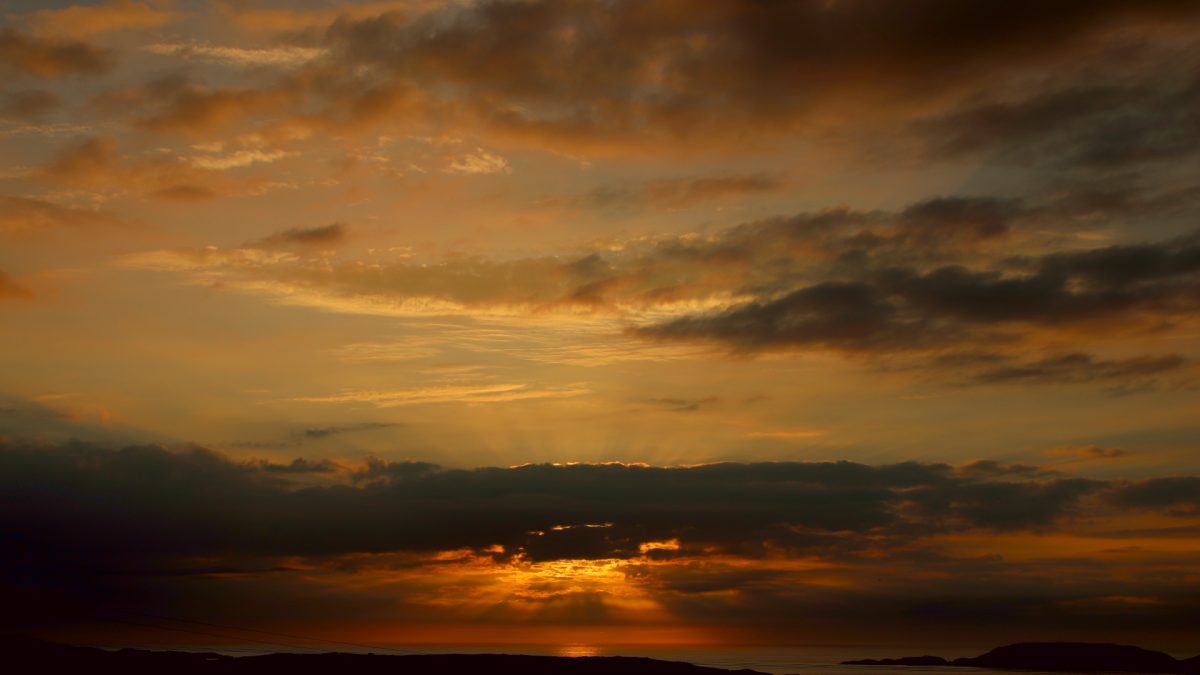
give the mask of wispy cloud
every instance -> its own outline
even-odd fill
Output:
[[[295,67],[321,57],[327,53],[326,49],[292,46],[255,48],[211,45],[200,43],[169,43],[161,42],[148,45],[143,49],[155,54],[238,67],[260,67],[264,66],[285,67]]]
[[[317,403],[367,403],[379,408],[388,408],[415,405],[445,403],[498,403],[538,399],[575,397],[589,393],[589,389],[581,385],[550,388],[539,388],[527,384],[501,383],[496,384],[462,385],[445,385],[392,390],[354,390],[323,396],[298,397],[292,400]]]
[[[288,156],[290,153],[279,150],[273,150],[243,149],[224,155],[194,157],[189,161],[198,168],[222,171],[234,168],[246,167],[255,164],[267,164],[275,162]]]
[[[455,159],[443,170],[447,173],[465,175],[490,174],[500,173],[511,174],[512,170],[506,159],[500,156],[488,152],[478,147],[475,153],[469,153]]]
[[[754,438],[789,439],[801,439],[818,438],[826,436],[829,434],[828,430],[818,429],[787,429],[783,430],[770,430],[754,431],[747,435]]]

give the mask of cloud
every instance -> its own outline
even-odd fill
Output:
[[[885,3],[830,3],[813,1],[774,4],[679,2],[649,10],[637,2],[500,2],[449,8],[414,18],[404,14],[339,19],[330,28],[328,44],[340,68],[376,68],[385,81],[455,92],[459,109],[472,110],[480,124],[494,133],[559,147],[570,144],[601,151],[606,144],[659,149],[686,138],[695,145],[799,128],[803,121],[833,109],[857,118],[869,118],[875,105],[895,111],[970,90],[983,77],[1002,78],[1066,58],[1079,43],[1103,34],[1117,19],[1194,21],[1195,8],[1178,3],[1116,1],[1068,5],[973,3],[970,11],[945,0],[926,0],[900,10]]]
[[[853,357],[892,357],[928,367],[927,372],[975,383],[1141,383],[1185,372],[1191,363],[1181,354],[1114,353],[1107,339],[1135,334],[1171,335],[1185,328],[1195,314],[1200,280],[1200,241],[1195,233],[1156,241],[1099,245],[1078,233],[1069,213],[1076,195],[1056,194],[1027,199],[946,195],[919,200],[893,210],[866,211],[840,207],[748,222],[707,232],[600,241],[554,255],[497,259],[463,255],[440,259],[362,260],[304,253],[266,257],[239,249],[161,251],[128,259],[126,264],[178,272],[289,303],[343,312],[411,316],[460,315],[520,322],[552,316],[604,323],[651,348],[672,344],[745,356],[769,352],[830,351]],[[281,234],[248,246],[279,246]]]
[[[503,174],[512,174],[512,169],[504,158],[486,151],[481,148],[477,148],[475,153],[469,153],[454,159],[450,163],[443,171],[447,173],[465,175],[505,173]]]
[[[425,462],[403,461],[396,462],[383,460],[373,457],[368,457],[364,467],[354,472],[352,479],[354,483],[370,483],[389,484],[400,481],[419,479],[442,470],[441,466]]]
[[[376,16],[389,12],[422,13],[439,7],[445,4],[444,0],[429,0],[422,2],[411,0],[385,0],[373,2],[358,2],[351,4],[344,4],[331,8],[305,8],[256,6],[225,0],[218,0],[216,5],[221,14],[242,29],[270,33],[285,33],[310,29],[324,29],[340,17],[355,19]]]
[[[914,138],[934,155],[952,157],[982,145],[992,132],[1034,142],[1036,122],[1057,114],[1084,121],[1095,117],[1084,112],[1110,100],[1102,95],[1028,93],[1049,69],[1077,68],[1084,74],[1105,70],[1094,46],[1120,40],[1114,28],[1122,21],[1147,34],[1197,22],[1197,11],[1185,3],[1120,0],[1052,7],[1025,1],[1016,9],[997,0],[975,3],[969,13],[947,0],[922,0],[902,13],[884,3],[829,3],[819,0],[779,3],[681,1],[650,9],[634,1],[448,3],[436,0],[422,3],[379,2],[311,10],[217,3],[217,11],[248,30],[286,34],[286,43],[262,46],[161,42],[146,47],[156,53],[222,64],[289,67],[263,83],[209,86],[194,82],[178,92],[142,92],[141,105],[130,110],[142,129],[200,137],[251,123],[264,135],[310,135],[325,130],[356,134],[371,130],[472,136],[478,143],[519,144],[574,154],[683,154],[758,151],[773,137],[794,133],[825,143],[850,127],[858,138]],[[678,208],[770,187],[761,181],[716,177],[686,185],[654,185],[645,196]],[[512,169],[499,153],[481,150],[449,159],[443,171],[461,174],[506,173]],[[1187,138],[1189,116],[1159,117],[1159,127],[1178,126],[1153,144],[1159,151]],[[1109,127],[1091,134],[1092,140],[1126,138],[1116,142],[1131,149],[1139,134],[1123,130],[1115,114]],[[1155,92],[1169,90],[1160,68],[1139,61],[1140,70],[1125,79],[1154,79]],[[1088,85],[1082,91],[1123,91],[1121,85]],[[990,101],[985,94],[1012,90],[1026,93]],[[1033,111],[974,111],[989,107],[1033,107]],[[118,6],[127,10],[145,6],[126,1]],[[1050,103],[1024,100],[1038,96],[1052,97]],[[91,10],[115,11],[117,4]]]
[[[180,202],[194,202],[210,200],[217,196],[214,190],[205,186],[184,184],[176,184],[154,191],[153,196],[166,200]]]
[[[398,426],[396,423],[389,423],[370,422],[351,425],[306,428],[300,434],[307,439],[322,439],[330,437],[330,436],[376,430]]]
[[[32,298],[32,293],[19,284],[10,276],[0,269],[0,301],[13,300],[24,300]]]
[[[191,163],[198,168],[221,171],[263,163],[272,163],[288,156],[290,153],[278,150],[268,151],[253,149],[244,149],[222,156],[203,156],[191,158]]]
[[[48,165],[34,175],[57,187],[84,188],[109,197],[138,194],[176,202],[194,202],[234,195],[258,195],[287,185],[266,175],[248,170],[230,171],[274,162],[291,154],[284,151],[268,151],[256,149],[243,149],[221,154],[190,156],[167,151],[123,154],[116,138],[105,136],[87,136],[62,146]]]
[[[829,434],[828,430],[816,429],[786,429],[782,430],[757,431],[747,434],[751,437],[791,440],[809,439],[822,437]]]
[[[945,0],[922,0],[903,13],[880,3],[828,3],[818,0],[783,3],[727,2],[719,8],[694,0],[648,9],[633,1],[451,3],[366,3],[314,10],[217,3],[216,11],[252,32],[271,32],[275,42],[262,46],[165,41],[144,46],[153,52],[192,61],[272,68],[250,83],[226,77],[210,85],[195,80],[170,92],[148,85],[115,90],[97,99],[129,99],[124,111],[141,130],[203,138],[252,128],[275,146],[296,138],[353,137],[368,133],[469,137],[478,151],[444,158],[443,172],[464,175],[509,173],[513,168],[497,148],[539,147],[555,153],[689,156],[709,152],[744,154],[763,151],[780,135],[797,135],[836,155],[852,154],[873,163],[895,163],[886,147],[916,145],[927,158],[951,159],[1012,148],[1012,157],[1070,158],[1071,165],[1116,166],[1121,155],[1173,156],[1194,151],[1196,115],[1187,106],[1196,89],[1180,83],[1177,26],[1196,25],[1197,11],[1185,3],[1118,0],[1051,8],[1024,1],[1018,11],[990,0],[967,12]],[[595,200],[641,200],[674,210],[774,189],[775,176],[735,174],[597,191]],[[1160,32],[1166,46],[1125,64],[1101,47],[1136,42],[1153,43]],[[1109,83],[1097,74],[1122,72]],[[1070,74],[1060,80],[1045,74],[1058,71]]]
[[[95,75],[108,71],[114,62],[110,52],[83,42],[36,37],[19,32],[12,28],[0,27],[0,70],[43,78],[56,78],[68,75]]]
[[[0,100],[0,117],[24,120],[40,120],[59,108],[62,104],[62,100],[59,96],[47,91],[35,89],[26,89],[7,93]]]
[[[271,269],[261,268],[263,279],[361,296],[372,295],[385,299],[427,298],[471,308],[499,305],[524,306],[536,312],[553,309],[634,312],[667,308],[728,307],[736,298],[777,291],[781,286],[799,283],[801,273],[813,278],[840,270],[826,270],[824,262],[861,258],[871,265],[882,267],[916,256],[936,260],[950,254],[909,233],[920,220],[914,215],[834,209],[738,225],[704,236],[693,234],[604,243],[593,250],[499,261],[466,255],[432,264],[412,260],[385,265],[379,274],[366,274],[360,261],[333,261],[320,261],[320,274],[301,258]],[[978,210],[988,210],[991,199],[956,200]],[[202,254],[219,273],[221,261],[238,257]],[[936,239],[950,246],[957,238],[946,234]],[[179,257],[196,257],[181,250]],[[236,275],[236,268],[224,270]]]
[[[715,396],[704,397],[692,399],[670,398],[658,398],[650,399],[649,403],[668,410],[678,412],[696,412],[702,408],[719,402],[719,398]]]
[[[233,127],[247,119],[295,103],[295,95],[282,88],[266,88],[210,87],[199,83],[181,82],[172,86],[151,87],[125,92],[125,98],[142,103],[150,108],[148,113],[136,113],[135,124],[146,130],[161,133],[178,133],[190,136],[198,136]],[[235,163],[230,166],[241,166],[280,151],[250,149],[233,154],[242,164]],[[233,158],[216,158],[216,163]]]
[[[1002,366],[986,370],[976,375],[975,379],[980,382],[1074,383],[1118,379],[1144,379],[1180,369],[1186,362],[1182,356],[1175,354],[1156,357],[1140,357],[1117,360],[1098,360],[1089,354],[1073,353],[1048,358],[1024,364]]]
[[[550,204],[564,203],[572,206],[581,205],[596,208],[643,206],[665,209],[686,209],[710,202],[732,200],[781,191],[787,183],[778,175],[760,174],[732,175],[728,174],[703,177],[666,179],[650,181],[630,186],[610,186],[597,188],[581,197],[564,200],[550,200]]]
[[[260,48],[250,48],[187,43],[154,43],[143,48],[150,52],[159,55],[174,56],[188,60],[205,61],[246,68],[267,66],[282,67],[297,67],[324,55],[325,51],[317,48],[291,46]]]
[[[947,240],[959,240],[967,242],[982,241],[998,238],[1008,234],[1013,222],[1022,214],[1021,206],[1015,200],[975,197],[937,197],[909,205],[899,215],[899,221],[903,230],[903,237],[912,241],[915,245],[932,246],[945,246]]]
[[[558,525],[613,523],[603,534],[614,548],[595,552],[594,557],[612,557],[638,551],[639,542],[677,539],[685,545],[756,551],[768,539],[783,546],[800,545],[792,528],[863,534],[917,529],[932,533],[948,529],[1049,527],[1081,506],[1081,498],[1104,487],[1102,483],[1063,479],[992,482],[939,465],[905,464],[877,467],[851,463],[716,464],[687,468],[662,468],[625,465],[533,465],[509,469],[443,470],[429,464],[373,461],[353,476],[357,489],[335,482],[322,487],[292,485],[284,479],[290,473],[334,473],[334,465],[299,460],[291,463],[239,462],[203,447],[171,452],[150,445],[111,450],[86,445],[36,446],[6,443],[1,453],[4,499],[30,498],[21,521],[5,524],[38,541],[71,540],[90,531],[113,539],[99,544],[115,555],[129,537],[142,537],[144,554],[201,555],[205,549],[284,554],[484,548],[497,543],[514,552],[537,537],[568,537]],[[75,513],[66,520],[67,508],[118,493],[125,495],[113,512]],[[213,526],[236,514],[250,519],[243,528],[226,532]],[[53,500],[39,499],[26,488],[31,484]]]
[[[796,291],[776,300],[748,303],[714,315],[686,316],[654,326],[636,329],[635,333],[646,337],[678,339],[698,338],[727,343],[751,351],[784,347],[802,347],[806,346],[847,349],[852,351],[917,349],[938,346],[957,337],[954,333],[936,329],[918,320],[901,319],[898,307],[868,284],[827,282]]]
[[[437,385],[405,389],[380,391],[374,390],[357,390],[322,396],[299,397],[293,400],[317,403],[367,403],[379,408],[385,408],[442,403],[493,403],[555,398],[567,398],[583,395],[589,392],[587,388],[577,385],[549,388],[534,387],[523,383],[496,383],[490,384],[456,385]]]
[[[958,472],[969,476],[973,475],[977,476],[994,478],[1003,476],[1038,477],[1052,477],[1054,473],[1045,470],[1040,467],[1022,464],[1007,464],[992,460],[975,460],[956,467]]]
[[[325,620],[337,608],[363,621],[533,624],[544,622],[689,625],[689,617],[704,616],[708,625],[793,629],[818,610],[820,625],[859,626],[883,614],[889,627],[904,615],[928,628],[946,618],[960,626],[1029,626],[1025,613],[1050,611],[1057,620],[1095,615],[1063,608],[1061,600],[1089,604],[1117,595],[1178,598],[1177,570],[1195,560],[1166,554],[1057,556],[1059,537],[1071,547],[1079,527],[1092,534],[1131,507],[1166,518],[1189,506],[1194,477],[1099,481],[1048,475],[997,463],[963,467],[914,463],[872,466],[848,462],[719,464],[673,468],[618,464],[530,465],[511,468],[445,469],[429,463],[370,459],[358,468],[329,461],[237,461],[207,448],[140,446],[111,449],[78,443],[38,445],[0,441],[0,523],[8,535],[0,544],[4,589],[38,602],[22,622],[50,627],[117,609],[255,622]],[[1145,620],[1164,627],[1189,626],[1189,605],[1153,604]],[[1008,533],[1040,533],[1046,556],[1006,555]],[[597,611],[579,617],[560,610],[590,596]],[[454,588],[456,617],[437,602]],[[956,547],[982,546],[986,556]]]
[[[81,227],[116,223],[115,217],[102,211],[62,205],[39,199],[20,197],[0,196],[0,232],[64,226]]]
[[[328,225],[309,228],[294,227],[274,234],[251,244],[252,247],[265,248],[293,245],[323,247],[330,247],[338,245],[347,238],[348,227],[342,223],[333,223]]]
[[[1103,320],[1132,319],[1139,315],[1184,317],[1194,310],[1194,294],[1200,275],[1195,236],[1190,236],[1153,244],[1122,245],[998,262],[993,269],[973,269],[959,265],[939,265],[923,270],[901,263],[876,269],[860,254],[853,267],[843,269],[854,276],[848,281],[820,281],[765,299],[747,302],[719,312],[685,316],[633,330],[648,338],[712,340],[745,351],[815,347],[857,352],[882,352],[930,349],[959,344],[985,344],[990,329],[1021,330],[1024,326],[1058,327],[1074,324],[1097,325]],[[1073,378],[1116,377],[1167,371],[1183,365],[1179,356],[1136,359],[1124,362],[1095,362],[1090,356],[1077,354],[1044,361],[1026,369],[1001,367],[990,372],[993,380],[1045,377]]]
[[[1184,517],[1200,515],[1200,477],[1162,477],[1133,482],[1118,488],[1111,494],[1112,501],[1122,507],[1156,510],[1165,510],[1173,515]]]
[[[1130,455],[1132,451],[1117,447],[1109,447],[1092,444],[1083,446],[1073,445],[1064,445],[1046,449],[1045,454],[1052,456],[1071,457],[1100,460],[1121,458]]]
[[[326,459],[312,461],[301,458],[297,458],[285,464],[275,463],[265,460],[257,462],[256,467],[268,474],[329,474],[343,470],[342,466],[332,460]]]
[[[1056,84],[1032,91],[1021,90],[1003,99],[965,102],[953,110],[914,122],[911,128],[933,158],[955,158],[982,155],[995,162],[1102,170],[1137,166],[1149,162],[1194,154],[1200,148],[1194,140],[1195,131],[1200,128],[1200,83],[1194,77],[1184,78],[1166,76],[1176,71],[1166,64],[1180,57],[1167,48],[1149,59],[1134,59],[1139,69],[1131,69],[1130,64],[1114,63],[1076,78],[1085,83]]]
[[[106,3],[92,6],[78,5],[55,9],[38,10],[27,15],[26,19],[36,32],[42,35],[76,38],[86,38],[96,34],[125,30],[159,27],[175,19],[179,14],[165,9],[157,9],[149,4],[125,0],[110,0]]]
[[[117,143],[115,139],[104,137],[90,137],[63,148],[47,170],[53,177],[70,181],[89,182],[109,173],[117,161]]]

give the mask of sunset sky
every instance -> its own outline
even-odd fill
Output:
[[[1200,2],[1164,0],[371,0],[4,0],[0,10],[0,593],[11,598],[1,629],[93,643],[214,643],[169,618],[370,643],[996,644],[1024,639],[1108,639],[1195,654],[1200,573]]]

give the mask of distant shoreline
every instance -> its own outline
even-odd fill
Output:
[[[1180,675],[1200,674],[1200,656],[1183,659],[1177,659],[1165,653],[1134,646],[1105,643],[1048,642],[1030,642],[1013,644],[999,647],[979,656],[949,660],[942,657],[929,655],[879,659],[866,659],[843,661],[843,665],[903,667],[970,667],[1003,670],[1031,670],[1061,672],[1119,672]]]
[[[276,653],[247,656],[234,656],[210,652],[164,651],[129,649],[106,650],[94,647],[79,647],[19,637],[0,638],[4,662],[11,672],[116,672],[122,675],[201,675],[231,673],[254,675],[404,675],[475,673],[482,675],[517,673],[523,675],[770,675],[760,671],[745,669],[734,670],[642,657],[612,656],[542,656],[499,654],[425,654],[403,655],[332,652],[304,654],[296,653]]]

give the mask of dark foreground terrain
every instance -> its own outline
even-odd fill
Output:
[[[1186,675],[1200,674],[1200,656],[1179,660],[1167,654],[1133,646],[1101,643],[1069,643],[1047,642],[1043,643],[1021,643],[999,647],[979,656],[949,660],[936,656],[920,656],[891,659],[868,659],[842,662],[846,665],[898,666],[944,666],[1068,672],[1125,672]]]
[[[14,673],[111,673],[115,675],[174,675],[242,673],[249,675],[450,675],[454,674],[497,675],[512,673],[523,675],[767,675],[756,671],[745,669],[735,671],[646,658],[626,657],[564,657],[509,655],[389,655],[337,653],[309,654],[276,653],[267,655],[235,657],[213,653],[135,650],[127,649],[112,651],[86,647],[76,647],[20,638],[0,638],[0,648],[4,649],[5,672]]]

